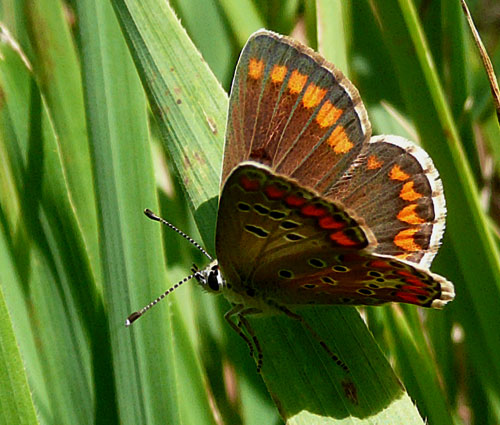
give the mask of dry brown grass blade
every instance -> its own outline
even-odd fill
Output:
[[[478,48],[481,58],[487,74],[495,105],[498,120],[500,125],[500,91],[495,73],[494,72],[493,66],[479,34],[475,26],[471,15],[465,0],[461,0],[462,7],[467,20],[467,22],[474,38],[474,40]]]

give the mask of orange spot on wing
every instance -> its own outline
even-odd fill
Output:
[[[383,163],[384,162],[380,160],[374,155],[370,155],[372,156],[368,157],[367,163],[367,167],[369,170],[373,170],[382,167]]]
[[[248,75],[253,79],[258,79],[262,77],[262,75],[264,68],[264,63],[262,60],[258,60],[254,58],[251,58],[249,62],[249,66]]]
[[[290,195],[286,197],[285,201],[289,206],[298,207],[299,207],[306,203],[306,199],[303,198],[303,197],[295,195]]]
[[[420,287],[408,285],[406,285],[401,288],[401,289],[411,292],[415,294],[424,295],[428,295],[428,291]]]
[[[389,178],[392,180],[404,181],[408,179],[410,176],[402,170],[400,166],[397,164],[395,164],[389,173]]]
[[[334,152],[338,154],[342,154],[346,153],[350,151],[354,145],[350,140],[344,129],[341,125],[338,125],[333,131],[327,140],[327,144],[333,148]]]
[[[329,235],[330,239],[340,245],[345,246],[355,246],[359,244],[359,242],[358,241],[354,241],[348,237],[345,233],[341,231],[336,232]]]
[[[271,185],[266,187],[265,187],[264,191],[269,199],[275,200],[280,199],[285,195],[286,191],[286,190],[278,188],[278,187]]]
[[[326,93],[326,89],[322,89],[316,85],[311,83],[308,86],[305,92],[302,101],[305,108],[311,108],[317,106],[322,100]]]
[[[418,232],[418,228],[412,228],[410,229],[406,229],[401,231],[395,236],[393,241],[395,245],[401,248],[405,251],[414,252],[422,250],[422,248],[415,242],[414,235]]]
[[[414,181],[409,181],[403,185],[403,187],[400,192],[400,198],[406,201],[412,202],[422,197],[423,195],[419,193],[414,190]]]
[[[282,83],[284,80],[287,73],[287,67],[285,66],[274,65],[274,66],[271,72],[271,80],[275,83]]]
[[[296,94],[300,93],[303,89],[307,81],[308,77],[307,75],[302,74],[296,70],[295,69],[292,73],[288,82],[288,87],[291,93]]]
[[[413,304],[417,304],[417,305],[421,304],[416,295],[410,294],[403,292],[397,292],[396,295],[396,297],[405,302]]]
[[[240,180],[241,185],[245,191],[255,191],[259,189],[260,187],[260,182],[257,180],[252,180],[245,176],[242,176]]]
[[[316,117],[316,121],[322,128],[329,127],[335,123],[343,113],[343,109],[339,109],[332,105],[332,103],[328,100],[323,103],[323,104],[318,113]]]
[[[342,222],[336,221],[333,217],[329,216],[321,218],[320,218],[318,222],[319,226],[324,229],[339,229],[344,227],[346,223]]]
[[[415,286],[423,287],[427,287],[432,286],[425,282],[414,276],[410,278],[406,278],[406,281],[411,284]]]
[[[426,220],[425,220],[418,216],[418,215],[415,211],[416,207],[417,209],[417,204],[410,204],[402,209],[398,214],[397,217],[400,221],[405,222],[409,224],[422,224],[426,222]]]
[[[376,268],[388,269],[392,269],[393,267],[389,264],[386,262],[382,260],[374,260],[370,262],[370,266]]]
[[[315,217],[319,217],[323,216],[327,214],[327,210],[326,209],[322,207],[318,207],[310,204],[305,206],[301,208],[301,213],[307,216]]]
[[[429,284],[423,281],[416,276],[414,275],[410,272],[404,270],[400,270],[396,272],[398,273],[397,274],[405,277],[405,281],[415,286],[423,287],[427,287],[430,285]]]

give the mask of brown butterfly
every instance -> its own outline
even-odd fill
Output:
[[[256,351],[259,371],[262,364],[261,348],[245,316],[269,312],[280,312],[300,321],[320,340],[319,336],[295,311],[295,307],[307,304],[377,305],[389,302],[407,303],[425,307],[440,308],[455,297],[453,285],[443,277],[430,272],[429,267],[438,249],[444,231],[446,209],[442,185],[438,173],[426,152],[411,142],[396,136],[371,137],[371,126],[357,90],[341,72],[310,49],[291,39],[262,29],[251,36],[241,54],[231,89],[216,235],[216,250],[218,261],[213,261],[206,269],[198,270],[127,320],[128,325],[176,287],[193,277],[209,292],[223,293],[233,306],[225,316],[233,329],[245,339],[252,353]],[[329,355],[347,371],[347,366],[322,342]],[[192,241],[172,225],[146,210],[148,217],[164,222]]]

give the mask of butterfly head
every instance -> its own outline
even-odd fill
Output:
[[[216,293],[220,293],[226,285],[226,283],[223,277],[218,264],[216,260],[210,264],[210,265],[200,271],[195,265],[192,270],[194,274],[194,277],[203,288],[209,292]]]

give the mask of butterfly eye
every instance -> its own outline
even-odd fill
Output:
[[[219,274],[218,270],[212,270],[209,274],[207,280],[208,285],[211,290],[215,291],[219,291],[220,287],[219,282]]]

